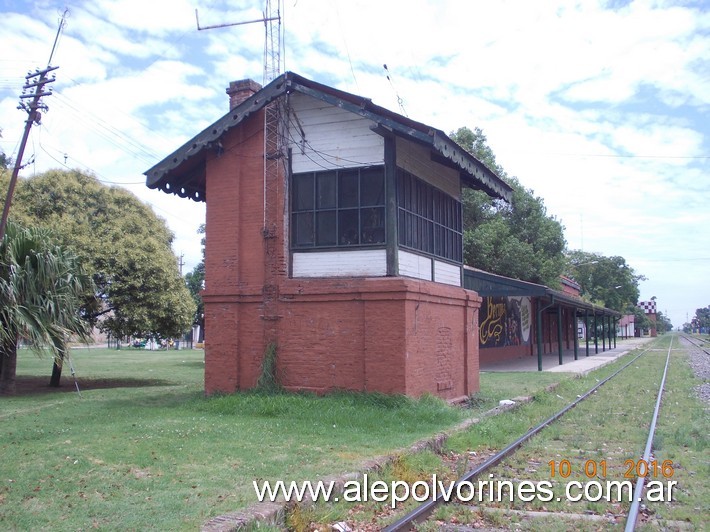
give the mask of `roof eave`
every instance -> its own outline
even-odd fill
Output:
[[[463,184],[473,188],[480,188],[490,195],[511,202],[512,188],[483,164],[440,131],[376,105],[370,99],[347,93],[307,79],[290,72],[286,72],[226,114],[164,159],[144,173],[147,187],[173,193],[204,202],[204,190],[200,196],[197,190],[172,190],[168,178],[179,167],[192,169],[205,166],[198,158],[206,159],[207,150],[219,146],[219,140],[228,130],[236,126],[269,103],[289,91],[297,91],[369,119],[403,137],[428,145],[445,160],[460,170]]]
[[[190,161],[196,159],[205,158],[207,151],[218,146],[221,138],[228,130],[238,125],[285,92],[288,86],[286,75],[282,75],[258,92],[248,98],[184,144],[163,160],[145,172],[146,178],[146,187],[153,189],[159,189],[169,193],[178,193],[170,189],[165,178],[172,172],[185,164],[191,167],[200,165],[200,161]],[[201,198],[190,198],[198,201],[204,201],[204,193]]]

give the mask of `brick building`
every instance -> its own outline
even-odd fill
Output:
[[[649,329],[647,331],[650,337],[657,337],[657,307],[655,299],[652,299],[648,301],[640,301],[637,305],[644,313],[650,323]],[[638,328],[636,336],[644,336],[645,331]]]
[[[598,354],[601,342],[602,352],[616,342],[616,323],[621,316],[619,312],[590,303],[580,298],[580,285],[571,278],[561,277],[561,290],[552,289],[543,285],[518,280],[467,267],[464,273],[464,286],[478,293],[483,299],[479,319],[479,331],[480,363],[491,363],[527,357],[537,357],[538,369],[542,371],[542,356],[551,354],[557,355],[559,364],[564,364],[564,357],[577,359],[581,349],[586,357],[590,352],[590,337],[594,340],[593,351]],[[585,346],[580,346],[580,338],[586,342]]]
[[[478,391],[478,311],[482,301],[475,292],[463,288],[461,191],[464,186],[485,190],[491,196],[509,200],[512,190],[490,170],[438,130],[374,105],[370,100],[286,72],[264,88],[250,80],[229,83],[230,111],[146,173],[148,187],[206,203],[205,291],[205,392],[244,390],[255,386],[267,346],[278,347],[278,371],[284,387],[324,392],[335,388],[418,395],[428,392],[452,400]]]

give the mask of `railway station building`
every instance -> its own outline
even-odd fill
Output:
[[[264,356],[271,346],[276,347],[278,376],[285,388],[321,392],[343,389],[419,395],[428,392],[451,401],[475,393],[479,387],[478,294],[464,288],[461,194],[463,187],[480,188],[492,196],[510,201],[511,187],[441,131],[373,104],[371,100],[323,85],[289,72],[262,88],[250,79],[232,82],[227,90],[230,97],[230,111],[147,172],[147,186],[206,204],[205,287],[205,393],[252,389],[258,381]]]
[[[510,201],[512,189],[501,179],[441,131],[375,105],[371,100],[286,72],[264,87],[249,79],[229,83],[230,111],[145,173],[148,187],[206,204],[205,275],[205,392],[209,394],[254,388],[261,373],[265,353],[276,351],[277,376],[286,389],[321,392],[342,389],[418,395],[430,393],[451,401],[467,397],[479,390],[479,358],[527,356],[575,345],[579,312],[593,310],[568,294],[463,268],[462,188],[482,189],[490,196]]]

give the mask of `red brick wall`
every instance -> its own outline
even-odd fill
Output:
[[[280,318],[276,323],[279,373],[285,388],[311,390],[319,393],[340,389],[400,393],[417,396],[428,392],[447,399],[462,398],[479,390],[478,363],[477,312],[480,302],[475,293],[454,287],[404,278],[291,279],[280,286]],[[266,348],[260,328],[267,326],[260,314],[260,302],[248,297],[221,298],[207,295],[205,299],[208,334],[206,345],[206,393],[227,392],[254,387],[258,378],[263,353]]]
[[[260,112],[248,120],[243,127],[231,130],[222,140],[221,154],[217,150],[207,162],[206,181],[206,238],[205,257],[206,293],[211,294],[233,294],[246,289],[256,293],[260,292],[264,282],[263,252],[264,240],[261,234],[263,223],[263,116]]]
[[[263,355],[270,342],[277,345],[279,374],[285,387],[323,392],[340,389],[401,393],[416,396],[429,392],[447,399],[458,399],[479,391],[477,317],[480,300],[475,293],[458,287],[405,278],[359,278],[289,279],[287,245],[288,207],[283,165],[279,165],[279,174],[266,186],[269,217],[264,230],[263,113],[258,113],[223,137],[222,148],[207,161],[206,200],[206,286],[203,296],[205,307],[205,393],[227,392],[254,387],[258,379]]]
[[[493,348],[480,349],[480,363],[483,364],[508,360],[513,360],[527,356],[531,356],[533,352],[532,345],[522,345]],[[532,323],[534,324],[534,319]]]

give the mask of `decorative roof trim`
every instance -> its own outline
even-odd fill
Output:
[[[195,179],[204,178],[206,150],[219,146],[220,137],[275,99],[294,90],[366,118],[402,137],[430,146],[437,154],[460,170],[463,182],[468,186],[485,190],[489,194],[511,202],[512,188],[483,164],[448,137],[445,133],[376,105],[369,99],[339,90],[307,79],[291,72],[286,72],[236,107],[157,164],[145,172],[147,187],[205,202],[205,191],[193,184]],[[177,170],[181,175],[175,175]]]

